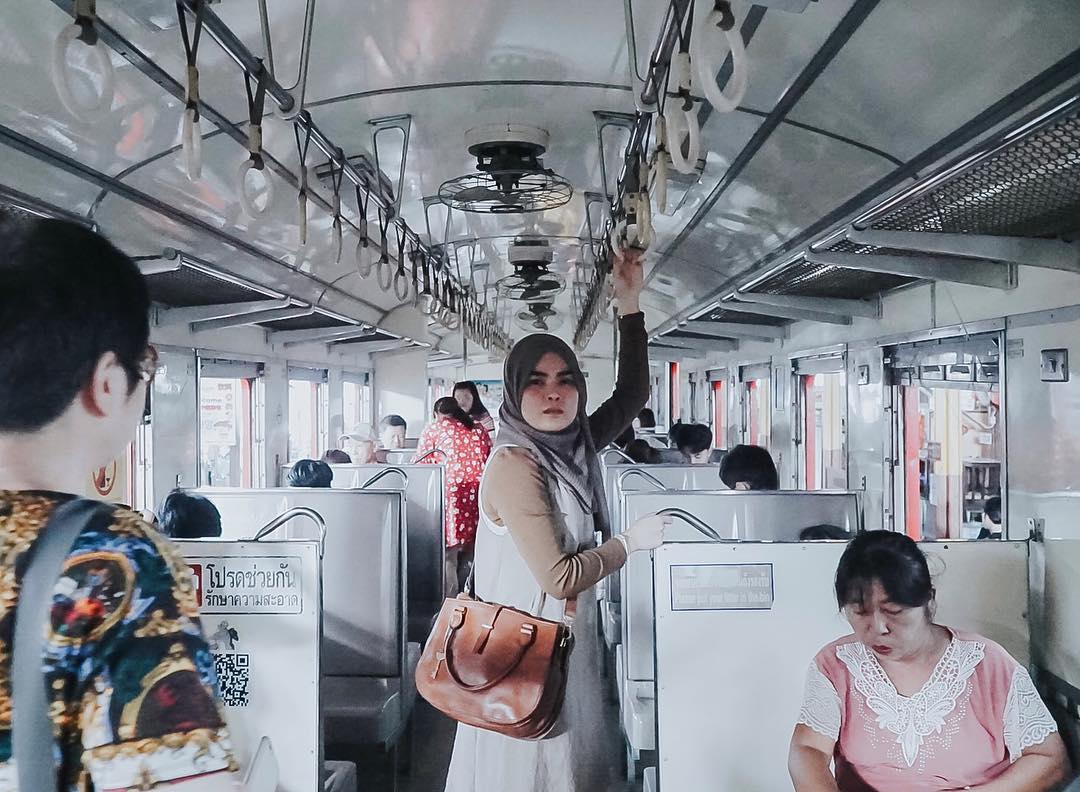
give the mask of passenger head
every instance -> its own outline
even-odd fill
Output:
[[[859,640],[876,654],[894,659],[908,659],[925,647],[935,608],[935,591],[925,556],[914,541],[902,533],[878,530],[860,533],[851,541],[840,559],[835,578],[835,591],[838,604]]]
[[[452,392],[453,397],[464,412],[473,417],[479,417],[484,415],[488,412],[483,403],[477,387],[473,381],[462,381],[455,383]]]
[[[615,446],[624,450],[625,450],[628,445],[635,440],[636,435],[633,426],[628,426],[622,433],[617,436],[613,442]]]
[[[560,433],[570,428],[582,417],[587,398],[585,379],[576,357],[568,345],[557,337],[546,334],[533,334],[524,337],[513,347],[504,364],[504,380],[506,391],[503,411],[509,410],[512,421],[514,412],[519,412],[524,421],[537,432]]]
[[[800,532],[798,536],[799,541],[832,540],[840,540],[847,541],[851,539],[851,535],[845,530],[837,526],[829,524],[819,524],[804,528]]]
[[[638,428],[645,429],[656,429],[656,421],[654,413],[651,408],[646,407],[641,409],[636,420]]]
[[[467,428],[472,429],[475,424],[472,418],[460,405],[453,397],[443,397],[436,400],[433,407],[433,417],[437,419],[442,418],[448,418],[462,424]]]
[[[333,478],[333,471],[326,462],[309,459],[303,459],[294,464],[288,475],[288,485],[292,487],[313,488],[330,488]]]
[[[712,433],[708,426],[697,423],[684,425],[678,434],[677,447],[691,464],[704,464],[708,463],[712,445]]]
[[[626,452],[637,464],[658,464],[660,461],[658,451],[651,446],[645,439],[635,439],[626,446]]]
[[[727,452],[720,466],[719,476],[728,488],[736,490],[779,490],[778,472],[770,454],[766,449],[755,445],[738,445]]]
[[[404,448],[407,428],[407,423],[400,415],[394,414],[389,414],[380,421],[380,439],[383,448],[393,450]]]
[[[0,439],[24,441],[33,436],[33,448],[45,448],[54,436],[60,445],[49,453],[63,454],[73,468],[92,470],[117,458],[129,443],[144,409],[146,389],[156,368],[156,354],[149,344],[149,297],[145,281],[136,265],[103,237],[67,220],[0,218]]]
[[[205,497],[176,489],[167,496],[160,509],[159,530],[165,535],[175,539],[219,538],[222,533],[221,517],[215,505]]]
[[[330,449],[323,454],[322,461],[323,461],[329,464],[351,464],[352,460],[349,454],[342,450],[338,449]]]
[[[356,464],[371,464],[376,462],[376,444],[371,429],[366,426],[358,426],[353,428],[339,438],[339,441],[352,462]]]
[[[992,531],[996,532],[1001,530],[1002,519],[1001,506],[1001,500],[1000,496],[994,496],[987,499],[984,505],[983,518],[983,525]]]

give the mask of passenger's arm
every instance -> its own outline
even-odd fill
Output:
[[[595,548],[573,553],[563,553],[556,533],[561,530],[560,520],[546,482],[535,458],[529,451],[519,448],[501,448],[489,461],[489,470],[482,494],[482,509],[497,524],[505,526],[533,576],[547,594],[558,599],[566,599],[586,590],[625,564],[627,556],[622,540],[612,539]]]
[[[835,746],[835,741],[815,731],[804,724],[798,724],[795,729],[790,744],[788,763],[788,769],[794,785],[795,792],[838,792],[838,786],[830,770],[830,766]]]
[[[613,394],[588,419],[595,446],[599,449],[609,444],[630,424],[648,402],[650,391],[649,365],[647,344],[648,339],[643,316],[640,310],[639,297],[643,287],[643,271],[639,251],[627,251],[616,256],[613,279],[619,317],[619,354],[617,378]]]
[[[425,453],[428,453],[435,449],[435,444],[433,439],[434,433],[430,431],[430,426],[424,429],[419,437],[416,451],[411,461],[412,463],[416,463]],[[447,460],[433,457],[428,458],[432,461],[424,460],[429,464],[436,464]]]
[[[1056,732],[1048,735],[1043,742],[1024,749],[1020,757],[1002,774],[988,783],[971,788],[980,792],[1048,792],[1057,788],[1058,784],[1065,780],[1069,771],[1069,762],[1063,741]]]

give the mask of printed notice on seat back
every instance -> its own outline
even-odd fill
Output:
[[[670,569],[672,611],[719,610],[744,610],[771,609],[774,601],[773,564],[711,564],[707,565],[673,565]]]

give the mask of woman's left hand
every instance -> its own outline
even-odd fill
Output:
[[[618,311],[621,316],[629,315],[640,311],[639,298],[644,286],[643,266],[642,259],[644,252],[635,248],[627,248],[616,251],[612,275],[614,294],[618,307]]]

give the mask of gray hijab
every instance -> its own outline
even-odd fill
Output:
[[[600,464],[585,412],[587,399],[585,379],[575,354],[563,340],[549,334],[532,334],[522,339],[513,347],[504,364],[504,400],[500,410],[500,426],[495,445],[516,445],[527,449],[535,455],[542,468],[551,473],[569,488],[586,512],[593,515],[595,528],[606,537],[611,532]],[[553,353],[560,357],[574,376],[578,392],[578,414],[570,426],[559,432],[545,432],[534,428],[524,419],[521,409],[522,395],[539,360],[547,353]]]

